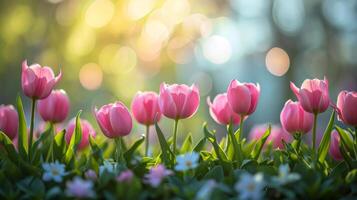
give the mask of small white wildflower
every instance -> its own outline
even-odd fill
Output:
[[[288,164],[284,164],[286,165],[280,165],[279,168],[279,175],[275,177],[273,177],[273,181],[275,181],[277,183],[282,185],[285,184],[296,181],[300,179],[300,175],[297,173],[290,173],[290,169]]]
[[[44,170],[43,177],[42,177],[44,181],[48,181],[52,180],[59,183],[62,182],[63,176],[67,175],[68,173],[65,172],[65,165],[60,163],[57,161],[53,162],[55,163],[44,163],[43,162],[42,167]]]
[[[79,177],[75,177],[73,181],[71,181],[67,182],[66,187],[66,194],[71,197],[82,198],[88,198],[95,197],[95,193],[93,190],[93,185],[92,181],[87,180],[83,180],[83,179]]]
[[[110,173],[116,173],[117,171],[117,163],[113,162],[109,160],[104,160],[103,165],[99,166],[99,173],[101,176],[104,172],[105,171],[109,172]]]
[[[188,153],[181,155],[177,156],[176,159],[177,163],[175,167],[175,170],[180,171],[185,171],[187,170],[196,168],[198,165],[199,158],[199,154],[195,152],[191,152],[193,153]]]
[[[216,186],[217,184],[215,180],[208,180],[199,190],[196,195],[196,200],[203,200],[210,199],[211,194],[213,190]]]
[[[235,185],[235,189],[239,194],[239,199],[248,199],[257,200],[262,199],[264,193],[263,190],[265,186],[262,173],[258,173],[254,175],[254,176],[248,173],[244,173],[243,175],[242,173],[240,180]]]

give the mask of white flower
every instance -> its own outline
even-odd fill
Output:
[[[57,161],[53,162],[55,163],[43,163],[42,166],[44,170],[43,177],[42,177],[44,181],[48,181],[52,180],[59,183],[62,182],[62,177],[68,174],[68,173],[65,172],[65,165],[60,163]]]
[[[195,152],[191,152],[193,153],[188,153],[181,155],[177,156],[176,159],[177,163],[175,167],[175,170],[180,171],[185,171],[187,170],[196,168],[198,165],[199,158],[199,154]]]
[[[248,173],[244,173],[243,175],[242,173],[240,180],[235,185],[235,190],[240,193],[239,194],[239,199],[248,199],[257,200],[262,199],[263,195],[263,190],[265,186],[262,173],[258,173],[254,175],[254,176]]]
[[[204,185],[200,188],[196,195],[196,200],[203,200],[210,199],[211,194],[213,190],[216,186],[217,184],[215,180],[208,180]]]
[[[106,171],[110,173],[116,173],[117,171],[117,163],[113,162],[110,160],[104,160],[103,165],[99,166],[99,174],[102,175],[104,171]]]
[[[86,198],[95,197],[95,194],[93,190],[93,185],[92,181],[84,180],[83,179],[79,177],[75,177],[73,181],[71,181],[67,182],[66,187],[66,194],[71,197],[82,198]]]
[[[297,173],[290,173],[290,169],[288,164],[284,164],[286,165],[280,165],[279,168],[279,175],[275,177],[273,177],[273,181],[274,181],[279,184],[284,185],[282,184],[287,184],[287,183],[296,181],[300,179],[300,175]]]

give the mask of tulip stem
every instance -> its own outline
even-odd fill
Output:
[[[146,125],[146,141],[145,152],[145,156],[148,156],[149,152],[148,153],[149,149],[149,138],[150,126],[148,125]]]
[[[173,142],[173,153],[176,154],[176,149],[177,135],[178,125],[179,119],[175,119],[174,127]]]
[[[53,123],[51,121],[49,125],[50,126],[49,128],[50,134],[49,132],[50,136],[49,137],[50,141],[50,145],[48,153],[47,151],[46,162],[48,162],[51,158],[51,162],[54,162],[53,148],[54,136],[55,133],[54,132],[55,128]]]
[[[296,141],[296,152],[299,154],[301,144],[302,134],[300,133],[296,133],[295,135],[294,133],[294,138]]]
[[[314,118],[313,127],[312,142],[312,148],[315,155],[316,155],[316,133],[317,117],[317,113],[314,113]]]
[[[240,145],[241,143],[241,138],[243,134],[243,127],[244,117],[242,114],[240,120],[239,130],[238,141]]]
[[[32,146],[33,140],[34,124],[35,119],[35,115],[36,99],[34,98],[32,99],[31,114],[30,131],[30,137],[28,142],[29,154],[29,160],[31,161]]]
[[[123,141],[122,137],[117,137],[119,138],[115,138],[116,150],[116,160],[119,168],[119,163],[125,164],[125,161],[123,155],[123,151],[122,146]]]

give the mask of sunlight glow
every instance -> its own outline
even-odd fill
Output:
[[[232,53],[232,48],[228,40],[224,37],[217,35],[215,35],[210,37],[204,42],[203,47],[203,54],[206,59],[215,64],[223,64],[227,62],[231,57]]]
[[[266,57],[266,66],[269,72],[274,75],[277,76],[282,76],[288,71],[290,63],[290,60],[288,54],[282,49],[277,47],[273,47],[275,48],[270,49],[267,54]]]
[[[90,26],[94,28],[99,28],[103,27],[109,23],[112,18],[114,14],[115,9],[114,8],[114,4],[109,0],[96,0],[92,2],[92,3],[88,8],[85,17],[86,23]]]
[[[85,89],[90,90],[94,90],[98,89],[101,85],[102,84],[103,74],[101,69],[100,66],[95,63],[88,63],[81,67],[79,74],[79,79],[81,84]]]

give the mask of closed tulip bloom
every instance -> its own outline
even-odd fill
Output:
[[[100,108],[99,110],[95,109],[95,115],[97,122],[99,125],[103,133],[109,138],[116,138],[128,135],[131,131],[132,127],[132,119],[130,114],[127,108],[122,102],[119,101],[114,103],[105,105]]]
[[[89,136],[95,137],[96,135],[96,133],[94,129],[90,123],[86,120],[82,119],[80,119],[80,123],[82,132],[81,140],[78,147],[79,149],[83,149],[89,145]],[[65,138],[68,145],[74,132],[76,124],[76,121],[74,117],[69,123],[67,127],[67,131],[65,135]]]
[[[252,114],[256,109],[259,100],[260,92],[260,88],[259,84],[247,83],[241,83],[237,80],[232,80],[227,90],[228,103],[229,103],[233,111],[241,116],[246,116]]]
[[[209,106],[209,109],[211,117],[218,123],[224,125],[228,125],[231,121],[233,125],[234,124],[239,124],[240,122],[240,117],[238,114],[234,113],[230,106],[228,102],[227,96],[227,93],[219,94],[214,98],[213,102],[212,103],[209,97],[207,98],[207,102]]]
[[[292,134],[299,133],[305,133],[309,132],[312,128],[313,124],[313,114],[306,112],[302,107],[299,102],[294,102],[290,100],[288,100],[285,104],[281,112],[280,116],[280,120],[283,128],[288,132]]]
[[[328,81],[325,77],[324,80],[315,79],[311,80],[312,79],[306,79],[302,84],[300,89],[296,87],[294,83],[290,82],[290,86],[292,90],[295,94],[304,110],[308,112],[317,114],[326,111],[330,103],[329,93],[328,88],[329,88],[328,83]]]
[[[163,114],[164,115],[169,118],[178,120],[179,119],[183,119],[188,118],[195,114],[198,108],[200,101],[199,91],[195,84],[190,87],[184,84],[174,84],[170,85],[163,83],[160,86],[159,103],[160,109]]]
[[[17,136],[18,126],[18,114],[15,108],[11,105],[0,105],[0,131],[4,132],[11,140],[15,138]]]
[[[151,125],[155,123],[155,116],[157,121],[159,121],[161,117],[161,114],[159,106],[159,99],[158,95],[154,92],[138,92],[134,98],[131,107],[132,112],[135,119],[141,124],[147,125]]]
[[[38,111],[40,115],[44,121],[49,121],[55,123],[64,121],[68,115],[69,111],[70,104],[69,99],[65,91],[63,90],[53,90],[50,95],[46,98],[38,101]]]
[[[61,71],[57,77],[56,78],[53,71],[50,67],[44,66],[46,67],[42,67],[38,64],[34,64],[29,66],[27,65],[27,61],[25,60],[22,64],[22,75],[21,79],[22,85],[22,89],[25,95],[33,99],[43,99],[50,95],[51,92],[54,87],[61,78],[62,74]]]
[[[342,157],[339,147],[340,141],[340,137],[337,131],[335,130],[333,130],[331,134],[331,140],[330,144],[329,153],[330,155],[333,159],[338,161],[343,159],[343,155]]]
[[[337,102],[337,106],[339,113],[339,119],[343,121],[345,124],[353,126],[357,126],[357,92],[352,91],[352,92],[345,91],[341,91],[338,96]]]
[[[271,133],[268,137],[265,143],[265,145],[271,142],[274,148],[284,149],[284,145],[282,141],[283,140],[288,143],[288,141],[289,143],[292,139],[291,135],[285,132],[280,126],[274,125],[271,128]],[[252,140],[259,140],[264,134],[268,128],[268,125],[264,124],[260,124],[262,125],[257,125],[252,128],[249,134],[249,139]]]

